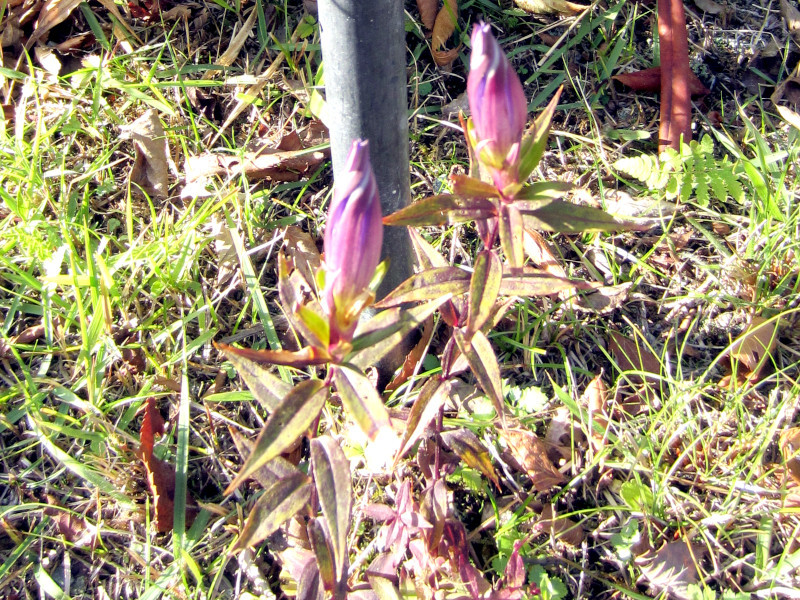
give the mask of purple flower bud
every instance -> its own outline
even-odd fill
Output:
[[[471,38],[472,48],[467,88],[478,156],[491,173],[496,185],[501,187],[517,181],[520,145],[527,118],[527,103],[521,83],[515,71],[491,32],[490,25],[479,23],[474,26]]]
[[[351,335],[363,304],[362,298],[374,274],[380,259],[383,230],[381,208],[377,185],[371,166],[367,141],[355,140],[352,146],[343,175],[335,184],[334,196],[329,209],[326,231],[324,237],[325,265],[325,287],[322,300],[331,321],[331,342]]]

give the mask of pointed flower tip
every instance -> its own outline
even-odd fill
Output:
[[[345,169],[335,183],[334,196],[330,207],[324,240],[326,271],[326,285],[323,295],[323,301],[331,321],[332,338],[347,340],[357,320],[359,311],[352,311],[354,305],[367,289],[379,262],[383,235],[382,215],[376,180],[371,166],[368,142],[364,140],[355,140],[352,145]]]
[[[492,174],[495,181],[515,181],[519,159],[519,147],[527,119],[527,101],[519,78],[492,33],[489,25],[480,21],[473,28],[471,37],[472,49],[467,87],[467,93],[473,121],[476,146],[480,146],[483,151],[479,154],[490,171],[504,171]]]

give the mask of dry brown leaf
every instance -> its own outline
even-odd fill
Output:
[[[608,397],[608,389],[600,373],[589,383],[581,396],[580,401],[587,408],[589,415],[590,439],[595,452],[600,452],[604,446],[605,440],[605,431],[607,430],[609,423],[606,417],[606,405]],[[597,431],[596,426],[603,430],[603,432]]]
[[[779,443],[786,467],[790,475],[796,484],[800,486],[800,427],[795,427],[783,431],[780,436]]]
[[[7,339],[0,338],[0,358],[5,358],[12,355],[11,346],[18,344],[29,344],[45,335],[45,325],[36,325],[27,328],[17,335],[6,340]]]
[[[280,252],[286,261],[289,271],[297,270],[302,276],[309,288],[316,289],[316,275],[321,267],[321,257],[314,240],[309,234],[294,226],[290,226],[285,229],[283,245]]]
[[[691,544],[684,540],[665,543],[659,550],[654,553],[650,551],[636,559],[636,564],[640,566],[642,574],[641,580],[648,583],[654,594],[666,593],[668,597],[677,600],[688,600],[695,597],[690,594],[689,585],[698,583],[697,563],[704,557],[705,548],[699,545]]]
[[[771,96],[771,100],[781,116],[785,121],[800,131],[800,63],[791,76],[782,81]]]
[[[254,7],[250,15],[236,35],[231,40],[227,49],[214,63],[222,66],[230,66],[236,59],[255,24],[258,12]],[[208,70],[203,78],[206,79],[211,78],[222,72],[218,70]]]
[[[329,154],[329,150],[309,151],[304,150],[285,152],[267,150],[263,152],[249,152],[241,156],[219,153],[209,153],[197,156],[188,156],[184,164],[186,185],[181,193],[183,197],[207,194],[205,187],[206,180],[216,176],[234,178],[243,175],[253,179],[263,179],[280,182],[298,181],[302,176],[319,165]]]
[[[607,286],[601,287],[576,297],[573,304],[578,308],[599,314],[608,314],[619,308],[628,297],[628,292],[633,283],[628,282],[617,285]]]
[[[422,329],[422,334],[419,341],[405,358],[403,365],[397,374],[386,387],[384,392],[389,394],[400,387],[412,376],[417,365],[423,360],[434,330],[433,321],[432,317],[424,322]]]
[[[31,48],[33,44],[44,36],[51,29],[65,20],[69,17],[73,10],[79,6],[82,0],[47,0],[42,7],[33,33],[26,44],[27,49]]]
[[[714,15],[722,13],[726,8],[713,0],[694,0],[697,7],[705,13]]]
[[[168,178],[169,152],[165,132],[155,109],[149,109],[142,116],[129,126],[122,129],[123,136],[131,138],[134,143],[136,156],[130,175],[130,182],[139,187],[151,197],[162,199],[168,197]]]
[[[658,358],[638,337],[632,339],[618,332],[611,330],[609,332],[608,347],[617,365],[622,372],[635,371],[643,373],[646,375],[626,375],[633,383],[642,383],[648,374],[659,375],[661,371],[661,364]]]
[[[566,0],[514,0],[515,4],[527,12],[538,14],[547,14],[558,13],[564,15],[572,15],[586,10],[588,6],[573,3]]]
[[[585,534],[581,525],[568,518],[557,516],[552,505],[545,505],[543,508],[539,518],[533,528],[533,532],[548,534],[560,541],[579,548],[585,538]]]
[[[781,13],[786,23],[787,28],[790,34],[796,43],[800,46],[800,10],[789,0],[780,0],[780,7]]]
[[[462,112],[469,115],[469,107],[467,93],[464,91],[448,103],[444,105],[442,105],[441,110],[442,117],[448,119],[456,116]]]
[[[628,73],[620,73],[612,77],[613,80],[617,80],[624,85],[636,91],[645,92],[661,92],[661,67],[650,68]],[[692,96],[701,96],[709,94],[710,92],[696,75],[690,71],[688,81],[689,87],[689,91]]]
[[[554,276],[566,278],[567,276],[565,271],[552,252],[548,244],[541,234],[535,230],[524,228],[523,233],[523,241],[525,253],[535,266]]]
[[[142,40],[139,38],[120,12],[116,4],[113,0],[98,0],[102,6],[112,14],[116,23],[120,23],[123,28],[128,39],[132,40],[141,45],[143,44]],[[123,39],[124,39],[124,36],[119,36]]]
[[[19,19],[14,12],[9,13],[7,12],[0,21],[0,47],[7,47],[16,45],[20,41],[23,32],[20,26]]]
[[[499,434],[507,443],[510,453],[531,479],[534,489],[538,492],[545,492],[563,483],[567,480],[562,473],[556,469],[548,457],[545,443],[536,436],[533,432],[519,429],[499,429]]]
[[[768,320],[760,316],[753,316],[745,330],[730,347],[730,357],[733,362],[740,363],[748,371],[745,375],[752,378],[758,376],[777,345],[777,333],[778,323],[777,319]]]
[[[460,47],[445,51],[442,48],[455,30],[455,26],[458,18],[458,0],[444,0],[443,6],[436,17],[433,28],[431,45],[433,58],[438,66],[444,66],[448,65],[454,61],[458,54]]]
[[[164,12],[162,12],[162,16],[165,21],[184,19],[185,21],[191,17],[191,9],[187,6],[178,5]]]
[[[420,15],[420,19],[424,27],[429,31],[433,29],[436,18],[438,6],[438,0],[417,0],[417,5]]]

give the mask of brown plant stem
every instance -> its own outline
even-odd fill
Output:
[[[661,98],[659,144],[659,151],[669,147],[679,151],[681,138],[687,143],[691,140],[691,110],[689,82],[690,74],[688,52],[688,40],[684,7],[681,0],[658,0],[658,23],[661,71]]]

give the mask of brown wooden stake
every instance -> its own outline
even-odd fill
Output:
[[[658,0],[658,18],[661,72],[661,100],[659,142],[659,151],[669,147],[679,151],[681,138],[687,143],[691,140],[691,108],[689,79],[690,75],[688,51],[688,38],[683,0]]]

